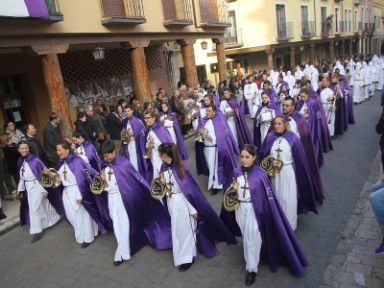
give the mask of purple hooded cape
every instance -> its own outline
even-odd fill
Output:
[[[51,204],[55,209],[58,214],[65,217],[64,207],[62,201],[62,195],[60,189],[49,188],[45,190],[48,192],[48,199]],[[41,172],[46,166],[41,159],[34,155],[30,153],[25,159],[32,171],[37,181],[39,181],[41,176]],[[20,225],[23,226],[27,224],[30,224],[29,211],[28,195],[27,191],[19,191],[23,193],[23,197],[21,201],[20,208]],[[24,162],[24,158],[19,158],[17,161],[17,175],[20,175],[20,170]]]
[[[344,126],[345,131],[347,126],[348,128],[348,124],[355,124],[354,112],[353,107],[353,92],[349,84],[346,80],[341,83],[341,90],[347,102],[345,106],[346,106],[345,112],[344,125]]]
[[[240,106],[240,112],[244,115],[249,115],[249,110],[246,99],[245,100],[245,96],[246,95],[242,94],[242,100]]]
[[[189,173],[183,172],[184,177],[182,180],[178,175],[174,164],[170,167],[164,164],[162,166],[161,171],[165,171],[171,168],[174,177],[179,186],[182,187],[182,192],[190,204],[196,209],[198,214],[197,227],[197,246],[200,253],[204,254],[205,257],[212,257],[217,255],[216,242],[225,242],[228,244],[238,244],[235,238],[231,233],[217,215],[203,194],[200,188],[194,179],[191,170],[184,164]]]
[[[252,203],[262,240],[261,253],[261,258],[269,263],[272,272],[277,272],[278,268],[283,265],[288,267],[293,275],[300,276],[304,273],[304,268],[308,266],[309,262],[285,215],[276,199],[269,179],[266,173],[259,167],[255,166],[249,173],[248,178]],[[237,236],[241,236],[241,232],[235,218],[235,212],[229,212],[222,208],[220,217],[230,230]],[[233,172],[233,177],[238,177],[243,174],[241,166]]]
[[[87,157],[89,160],[91,167],[95,170],[99,172],[100,172],[101,164],[101,160],[98,154],[97,155],[96,149],[93,143],[92,142],[87,140],[83,143],[83,147]]]
[[[188,154],[187,149],[184,142],[184,138],[182,134],[180,126],[175,113],[168,111],[168,113],[164,113],[162,112],[160,113],[160,117],[164,115],[166,115],[172,119],[173,121],[173,125],[176,137],[177,145],[178,148],[181,156],[183,160],[187,160],[188,158]]]
[[[152,198],[150,194],[150,187],[146,180],[135,170],[130,161],[118,155],[112,164],[112,168],[121,194],[122,200],[128,215],[130,223],[130,244],[131,254],[134,254],[144,246],[149,244],[154,248],[160,250],[168,249],[172,247],[171,230],[170,216],[161,202]]]
[[[130,122],[136,146],[136,155],[138,163],[138,171],[143,177],[147,178],[147,163],[144,157],[145,151],[145,145],[146,141],[144,133],[145,127],[143,123],[138,117],[132,116]],[[123,156],[130,160],[128,150],[128,144],[122,144]],[[125,118],[122,122],[122,129],[126,129],[129,118]]]
[[[287,140],[291,147],[293,160],[294,160],[294,167],[296,178],[298,194],[298,213],[305,213],[311,211],[317,214],[316,203],[316,189],[313,182],[312,175],[303,147],[299,139],[296,134],[290,131],[285,131],[282,137]],[[275,132],[272,132],[267,135],[262,145],[259,153],[260,155],[259,159],[261,160],[268,156],[274,142],[278,136]]]
[[[237,135],[239,147],[241,147],[245,144],[251,144],[252,142],[252,138],[248,127],[244,116],[240,111],[240,110],[234,97],[229,98],[231,99],[225,99],[230,107],[232,108],[236,127],[237,131]]]
[[[314,184],[316,200],[321,203],[324,198],[324,193],[318,165],[316,158],[312,141],[308,124],[303,116],[299,112],[295,111],[290,115],[289,115],[296,123],[302,145],[306,154],[310,169],[312,173],[312,177]]]
[[[274,90],[275,89],[271,87],[270,89],[266,90],[263,91],[267,92],[268,96],[269,96],[270,102],[276,104],[278,107],[279,105],[277,92]]]
[[[253,129],[254,139],[254,143],[258,149],[260,148],[261,144],[261,135],[260,126],[257,126],[257,120],[259,115],[260,115],[262,108],[264,108],[263,106],[259,106],[255,115],[255,117],[253,121]],[[270,101],[268,105],[267,104],[267,108],[274,110],[276,116],[280,114],[281,114],[280,105],[275,104],[274,102]]]
[[[145,138],[146,140],[151,129],[156,135],[159,139],[161,143],[173,143],[173,142],[172,138],[167,129],[165,126],[159,123],[154,123],[152,127],[147,128]],[[151,162],[149,158],[147,161],[147,171],[148,171],[147,175],[147,180],[150,184],[152,182],[153,172],[153,167]]]
[[[99,212],[99,205],[103,206],[101,212],[107,211],[108,207],[107,202],[102,203],[102,200],[96,201],[96,197],[94,195],[90,190],[91,177],[97,176],[98,172],[84,162],[80,157],[76,156],[71,152],[65,160],[59,160],[56,166],[56,170],[59,170],[62,165],[66,162],[70,170],[72,171],[76,178],[76,181],[82,196],[82,201],[81,203],[92,218],[97,224],[101,234],[106,234],[107,232],[106,224],[101,216],[102,213]],[[63,186],[60,187],[63,189]]]
[[[210,120],[212,120],[216,136],[216,140],[218,153],[218,178],[219,183],[224,185],[231,181],[231,171],[237,167],[236,155],[239,155],[239,149],[235,141],[226,121],[222,115],[217,114]],[[208,176],[209,172],[204,153],[204,144],[200,142],[195,142],[196,164],[198,175],[202,174]],[[200,119],[199,124],[197,131],[205,127],[205,125],[210,118],[205,117]]]
[[[320,167],[324,164],[323,156],[323,148],[322,133],[321,112],[319,108],[320,106],[313,98],[309,98],[306,103],[309,115],[308,122],[310,133],[312,139],[314,150],[318,165]],[[295,111],[300,111],[304,104],[304,101],[301,100],[296,103]]]

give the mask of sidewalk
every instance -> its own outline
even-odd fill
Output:
[[[377,288],[384,287],[384,254],[375,255],[374,249],[381,243],[382,237],[368,199],[371,185],[377,182],[381,171],[380,151],[373,162],[370,170],[370,174],[362,190],[344,231],[340,236],[341,240],[338,245],[336,254],[333,257],[323,276],[322,285],[318,288],[355,288],[360,287]]]
[[[7,218],[1,221],[0,222],[0,235],[2,235],[6,233],[10,230],[18,226],[19,224],[19,211],[20,203],[17,199],[13,201],[4,201],[2,202],[3,210],[7,217]]]

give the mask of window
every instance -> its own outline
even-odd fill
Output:
[[[339,8],[335,8],[335,31],[336,33],[340,32],[339,21]]]
[[[238,43],[237,40],[237,33],[236,18],[235,11],[228,11],[228,19],[230,24],[231,22],[231,27],[228,28],[226,36],[227,39],[226,40],[227,43]]]
[[[301,6],[301,19],[302,35],[305,36],[310,35],[310,32],[312,32],[308,30],[310,30],[308,18],[308,6]]]

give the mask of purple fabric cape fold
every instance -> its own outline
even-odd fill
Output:
[[[336,95],[336,101],[335,105],[336,111],[334,112],[335,114],[335,136],[344,134],[344,122],[345,104],[344,100],[341,96],[339,91],[338,95]],[[332,82],[329,87],[332,91],[336,91],[336,85]],[[342,88],[340,85],[340,91]]]
[[[343,91],[344,97],[347,97],[346,109],[345,110],[344,127],[348,127],[348,124],[355,124],[354,112],[353,107],[353,91],[351,88],[351,87],[347,81],[344,81],[341,86],[341,90]]]
[[[241,147],[245,144],[251,144],[252,142],[252,138],[244,116],[240,111],[240,110],[234,97],[229,98],[231,99],[226,99],[228,105],[232,108],[234,116],[236,128],[237,130],[237,135],[239,147]]]
[[[167,129],[165,126],[159,123],[154,123],[151,127],[146,129],[145,139],[147,139],[149,132],[152,130],[156,135],[159,139],[161,143],[173,143],[173,142],[172,138]],[[150,159],[147,159],[147,180],[150,184],[152,182],[153,172],[153,167],[151,162]]]
[[[48,199],[51,204],[55,209],[58,214],[65,217],[64,207],[62,201],[62,197],[60,189],[54,188],[47,188],[46,190],[48,193]],[[39,157],[32,154],[29,154],[25,159],[29,165],[37,181],[39,181],[41,176],[41,172],[46,166]],[[28,195],[27,191],[23,191],[23,197],[21,201],[20,208],[20,225],[22,226],[27,224],[30,225],[29,210]],[[18,171],[17,175],[20,175],[20,170],[23,164],[24,158],[19,158],[17,162],[17,171]]]
[[[28,10],[29,14],[30,17],[37,18],[47,19],[49,16],[47,5],[45,1],[43,0],[24,0],[26,6]]]
[[[259,106],[255,115],[255,117],[253,121],[253,126],[254,144],[258,147],[256,148],[260,148],[261,144],[261,135],[260,126],[257,126],[257,121],[258,117],[260,114],[263,107],[264,106]],[[271,101],[268,103],[267,108],[274,110],[276,116],[281,114],[280,104],[279,106]]]
[[[132,116],[130,122],[136,146],[136,155],[138,162],[138,171],[143,177],[147,178],[147,171],[148,167],[147,162],[144,157],[146,140],[145,135],[145,126],[142,121],[138,117]],[[122,147],[124,155],[127,159],[130,159],[128,151],[128,144],[122,144]],[[126,129],[128,118],[125,118],[122,122],[122,129]]]
[[[267,90],[264,90],[268,93],[270,101],[270,102],[275,104],[275,105],[279,106],[278,97],[277,92],[273,89],[275,88],[271,88]]]
[[[237,167],[236,155],[239,155],[239,149],[234,139],[226,120],[220,114],[216,114],[211,120],[212,120],[216,136],[216,140],[218,153],[218,180],[220,184],[226,185],[226,183],[231,181],[231,171]],[[206,172],[208,170],[204,154],[204,145],[201,143],[195,146],[196,149],[200,149],[200,151],[196,151],[196,156],[203,157],[202,159],[196,159],[196,165],[198,173],[202,171]],[[210,118],[205,117],[200,119],[199,124],[197,131],[204,127],[207,122]],[[199,165],[203,165],[205,161],[205,167],[199,169]]]
[[[134,254],[144,246],[149,244],[154,248],[160,250],[168,249],[172,247],[170,216],[161,202],[152,198],[150,194],[150,187],[147,181],[135,170],[130,161],[122,157],[118,156],[112,164],[112,166],[125,208],[129,218],[130,224],[130,244],[131,254]]]
[[[259,167],[255,166],[248,174],[249,184],[252,203],[262,240],[261,253],[261,258],[268,263],[272,272],[276,272],[280,266],[287,266],[293,275],[300,276],[304,273],[304,268],[308,266],[309,262],[300,244],[289,223],[276,198],[269,179],[266,173]],[[230,230],[237,236],[242,236],[235,218],[235,212],[229,212],[222,208],[221,214],[221,218]],[[233,177],[238,177],[243,173],[240,167],[233,172]]]
[[[90,190],[91,177],[97,176],[98,172],[84,162],[80,157],[76,156],[71,152],[68,157],[64,160],[59,160],[56,167],[58,171],[65,161],[70,169],[76,177],[77,184],[81,193],[82,197],[82,201],[81,203],[92,218],[97,224],[101,234],[107,234],[107,229],[99,210],[99,205],[103,206],[101,211],[107,211],[108,205],[105,201],[103,204],[101,200],[96,201],[95,196]],[[60,187],[63,189],[63,186]]]
[[[315,196],[317,201],[321,203],[324,198],[324,192],[319,170],[318,164],[316,158],[312,141],[308,124],[303,116],[299,112],[295,111],[290,115],[289,115],[296,123],[298,131],[300,136],[300,140],[303,146],[309,165],[312,174],[312,178],[314,183],[314,187],[316,192]]]
[[[240,107],[240,111],[243,115],[247,115],[249,114],[249,110],[246,99],[245,100],[245,96],[243,93],[242,98],[242,99]]]
[[[168,113],[160,113],[160,117],[164,115],[166,115],[170,117],[173,121],[173,125],[176,137],[177,143],[178,148],[181,156],[183,160],[187,160],[188,158],[188,154],[187,149],[184,142],[184,138],[182,134],[180,126],[176,116],[173,112],[168,111]]]
[[[320,167],[324,164],[323,153],[323,142],[322,138],[323,136],[321,132],[322,131],[321,112],[319,107],[323,105],[317,103],[313,98],[309,98],[306,103],[309,114],[309,118],[305,121],[309,121],[308,122],[310,133],[312,139],[314,150],[318,165]],[[304,101],[301,100],[296,103],[295,111],[300,111],[304,104]],[[327,129],[328,132],[328,126]]]
[[[172,172],[175,179],[189,203],[195,208],[198,214],[196,237],[197,235],[197,246],[200,252],[206,257],[212,257],[217,255],[216,242],[225,242],[228,244],[237,244],[236,238],[234,236],[227,228],[217,215],[205,197],[203,193],[193,177],[191,173],[192,173],[188,166],[184,163],[185,166],[189,173],[183,172],[184,178],[182,179],[178,176],[175,165],[168,168],[165,164],[162,165],[161,171],[165,171],[172,168]]]
[[[99,172],[100,172],[101,162],[101,160],[99,156],[96,151],[96,149],[92,142],[88,141],[85,141],[83,144],[84,149],[87,157],[89,160],[91,167],[95,170]]]
[[[218,94],[217,96],[214,92],[211,96],[214,104],[216,107],[218,111],[220,107],[220,98]]]
[[[292,151],[293,163],[295,172],[297,185],[298,195],[298,213],[305,213],[311,211],[317,214],[316,203],[316,189],[313,182],[312,178],[312,174],[302,145],[299,139],[296,134],[290,131],[286,131],[282,136],[283,138],[287,140],[290,146]],[[275,132],[270,132],[267,136],[261,147],[260,151],[260,155],[259,159],[261,160],[268,156],[274,142],[278,137]]]

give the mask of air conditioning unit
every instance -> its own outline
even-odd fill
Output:
[[[353,0],[353,3],[356,5],[361,5],[362,4],[362,0]]]

